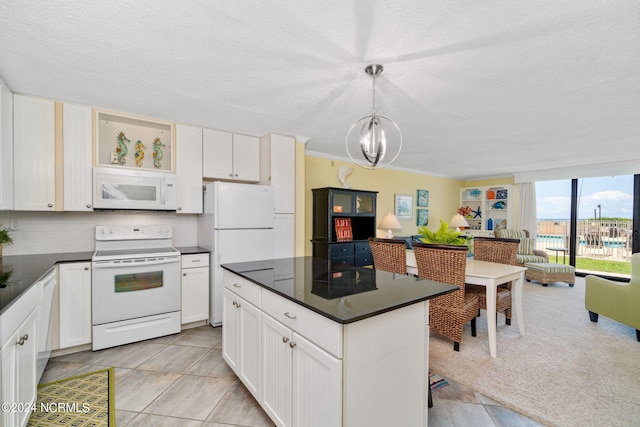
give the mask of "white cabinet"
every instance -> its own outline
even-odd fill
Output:
[[[498,229],[515,228],[515,206],[513,205],[514,195],[514,185],[496,185],[492,186],[464,187],[460,189],[460,206],[469,212],[464,216],[470,226],[465,232],[471,235],[478,236],[493,236],[493,230]]]
[[[8,210],[13,209],[13,94],[0,78],[0,210]]]
[[[91,297],[91,262],[76,262],[74,263],[64,263],[58,265],[59,302],[59,348],[66,348],[91,343],[92,338]]]
[[[283,214],[295,214],[295,200],[296,182],[295,178],[296,166],[296,147],[295,138],[276,134],[269,134],[264,136],[260,139],[261,145],[261,184],[270,185],[274,186],[275,202],[275,212]]]
[[[56,208],[55,203],[55,106],[54,101],[14,94],[14,210],[35,211],[52,211]]]
[[[276,251],[274,258],[283,258],[295,256],[295,206],[296,200],[295,196],[296,190],[296,146],[295,138],[276,134],[269,134],[261,137],[261,184],[274,186],[275,206]]]
[[[92,211],[92,111],[90,107],[65,103],[63,103],[63,159],[64,165],[63,169],[64,207],[64,211]]]
[[[274,217],[275,247],[275,252],[273,258],[289,258],[295,256],[295,215],[291,214],[280,214],[276,213]]]
[[[263,363],[263,396],[262,403],[265,410],[276,424],[282,426],[341,426],[342,400],[342,362],[311,342],[264,313],[262,317]]]
[[[181,290],[182,295],[181,308],[181,323],[184,324],[208,319],[209,315],[209,253],[203,253],[201,254],[194,254],[182,255],[181,260],[182,271]]]
[[[42,286],[38,284],[33,286],[10,307],[2,316],[0,324],[0,334],[2,346],[0,350],[0,402],[19,405],[14,411],[0,411],[0,425],[7,426],[25,426],[31,411],[17,410],[25,406],[35,404],[37,393],[36,383],[37,337],[38,332],[36,328],[38,312],[42,301]]]
[[[248,182],[260,182],[260,140],[256,137],[204,128],[203,133],[203,177],[210,179],[233,180]]]
[[[203,177],[202,162],[203,146],[202,142],[203,132],[203,128],[178,124],[176,127],[176,160],[177,182],[177,213],[184,214],[188,213],[199,214],[203,213],[202,179]]]
[[[261,344],[260,313],[259,309],[238,295],[224,288],[223,313],[223,357],[238,376],[243,383],[256,399],[260,402],[261,390]],[[244,283],[248,287],[250,283]]]

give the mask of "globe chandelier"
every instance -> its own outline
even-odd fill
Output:
[[[383,72],[383,66],[379,64],[372,64],[365,67],[365,72],[372,77],[372,106],[370,114],[357,120],[348,131],[346,139],[346,150],[353,162],[364,169],[377,169],[385,167],[394,161],[399,155],[402,145],[402,134],[397,124],[391,119],[377,113],[375,105],[376,85],[376,78]]]

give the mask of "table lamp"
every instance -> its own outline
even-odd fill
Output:
[[[453,216],[449,224],[450,227],[456,227],[456,232],[461,232],[460,227],[469,227],[469,223],[466,220],[462,215],[458,213]]]
[[[390,213],[389,213],[383,217],[382,221],[378,224],[378,228],[383,229],[387,229],[386,238],[390,239],[394,237],[393,236],[392,229],[399,230],[402,228],[396,216]]]

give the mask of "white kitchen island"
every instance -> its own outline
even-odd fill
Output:
[[[428,299],[455,290],[456,286],[310,257],[224,264],[223,357],[275,423],[282,426],[427,426],[428,374]]]

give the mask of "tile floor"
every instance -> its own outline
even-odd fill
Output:
[[[87,351],[51,358],[40,382],[45,383],[71,376],[108,367],[115,367],[116,381],[116,415],[117,427],[135,427],[142,426],[175,427],[272,426],[272,422],[222,359],[221,350],[222,329],[204,326],[183,331],[179,334],[94,352]],[[434,407],[429,410],[429,426],[457,426],[492,427],[513,426],[532,427],[540,425],[457,383],[450,381],[448,385],[433,393]]]

